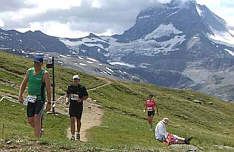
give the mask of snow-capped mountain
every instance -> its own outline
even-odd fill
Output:
[[[110,36],[98,36],[92,33],[89,36],[81,38],[59,38],[46,35],[39,31],[22,33],[15,31],[8,31],[0,30],[0,47],[4,47],[31,50],[38,50],[44,52],[57,52],[61,54],[68,54],[76,56],[85,56],[96,60],[102,64],[109,65],[116,68],[145,80],[150,83],[168,87],[183,88],[190,88],[211,94],[229,100],[234,100],[234,34],[234,27],[228,27],[225,21],[204,5],[197,4],[195,0],[188,0],[182,3],[181,0],[171,0],[170,3],[159,4],[143,10],[138,14],[135,24],[129,29],[123,32],[123,34]],[[78,66],[87,66],[92,64],[82,63]],[[97,69],[95,68],[84,68],[87,69]]]
[[[117,79],[136,81],[138,82],[142,80],[132,74],[127,73],[125,69],[117,68],[113,65],[107,64],[107,60],[103,54],[107,51],[103,48],[107,48],[109,44],[108,44],[103,40],[93,34],[90,35],[82,39],[71,39],[61,38],[50,36],[45,34],[40,31],[36,31],[34,32],[30,31],[23,33],[13,30],[7,31],[0,29],[0,51],[3,51],[11,53],[28,57],[31,57],[35,55],[43,55],[47,58],[53,56],[57,57],[56,59],[56,63],[65,66],[70,67],[92,74],[109,77]],[[80,52],[76,52],[78,51],[76,47],[79,44],[79,48],[83,50]],[[92,58],[93,57],[98,57],[99,61]],[[95,49],[98,51],[95,54]],[[95,43],[101,44],[99,45]],[[101,49],[98,48],[101,47]],[[87,51],[84,50],[87,49]]]
[[[108,51],[106,50],[109,46],[109,43],[101,38],[97,36],[96,35],[91,33],[89,36],[82,38],[74,39],[64,38],[60,38],[60,41],[64,43],[66,46],[72,50],[71,54],[78,54],[83,56],[87,56],[96,58],[104,63],[106,63],[107,59],[106,54],[108,54]]]
[[[221,96],[227,99],[234,99],[229,95],[219,94],[219,89],[222,88],[234,88],[234,86],[229,86],[230,82],[234,82],[230,77],[234,75],[233,67],[234,59],[234,38],[231,31],[224,20],[215,14],[205,6],[197,4],[196,1],[192,0],[183,3],[179,0],[173,0],[169,3],[150,7],[141,11],[136,19],[136,23],[129,29],[120,35],[114,35],[110,37],[101,37],[95,36],[91,38],[70,39],[60,40],[77,53],[85,52],[85,55],[91,56],[98,60],[103,60],[113,65],[124,67],[131,73],[136,74],[151,83],[169,87],[186,88],[191,88],[210,93],[217,96]],[[223,75],[224,71],[230,74]],[[89,42],[92,42],[90,46]]]

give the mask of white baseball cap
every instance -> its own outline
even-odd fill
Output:
[[[79,75],[74,75],[73,77],[73,81],[75,79],[81,80],[80,79]]]
[[[163,120],[163,123],[168,123],[169,121],[169,119],[167,118],[163,118],[162,122]]]

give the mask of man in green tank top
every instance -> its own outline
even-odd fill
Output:
[[[19,94],[19,101],[22,105],[24,102],[23,95],[27,85],[28,89],[28,95],[26,100],[27,104],[27,110],[28,122],[34,129],[34,133],[37,138],[41,137],[42,133],[41,131],[42,127],[42,116],[46,99],[46,95],[47,96],[47,100],[46,109],[48,112],[51,108],[51,92],[49,74],[46,70],[42,69],[43,61],[43,57],[38,56],[34,56],[34,67],[30,68],[27,72],[21,84]]]

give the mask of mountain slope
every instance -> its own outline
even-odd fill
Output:
[[[40,31],[34,31],[36,32],[28,31],[24,33],[23,33],[13,30],[6,31],[1,29],[0,30],[0,47],[6,48],[21,49],[22,49],[30,51],[52,52],[57,52],[62,54],[66,54],[69,53],[69,49],[61,42],[59,40],[57,37],[49,36],[45,34]]]
[[[154,94],[159,106],[160,117],[155,118],[154,124],[164,117],[168,117],[171,121],[167,131],[175,133],[181,136],[189,136],[191,135],[195,137],[191,144],[198,146],[203,147],[205,151],[221,151],[212,145],[221,145],[234,146],[232,134],[234,133],[233,104],[199,93],[189,90],[170,89],[142,83],[131,83],[109,79],[110,83],[98,89],[89,91],[90,98],[97,101],[95,103],[102,105],[104,112],[103,123],[98,127],[92,128],[88,133],[89,144],[67,146],[73,149],[79,148],[84,146],[84,150],[91,147],[104,151],[109,151],[109,149],[113,149],[117,151],[122,151],[126,150],[133,151],[146,151],[150,150],[159,151],[187,151],[179,149],[169,148],[154,140],[154,134],[149,131],[149,127],[146,120],[146,114],[143,113],[144,101],[149,94]],[[0,90],[1,95],[17,96],[19,84],[22,79],[23,73],[28,67],[32,66],[32,60],[9,54],[0,52],[1,71]],[[106,83],[102,79],[56,65],[56,71],[61,71],[56,74],[56,86],[57,98],[65,92],[67,84],[71,82],[72,75],[78,73],[81,77],[81,83],[88,88],[93,88]],[[62,139],[58,141],[52,137],[48,138],[53,138],[52,143],[46,140],[47,144],[56,145],[61,148],[64,142],[65,146],[71,143],[66,139]],[[9,139],[17,136],[22,137],[17,132],[25,132],[16,126],[16,132],[8,132]],[[4,107],[12,108],[14,104],[8,103],[6,104],[1,102],[1,108],[5,109]],[[10,111],[9,115],[12,116],[12,120],[17,119]],[[9,121],[1,114],[0,118],[6,121]],[[16,106],[16,111],[23,108]],[[55,124],[60,126],[61,121]],[[49,134],[44,134],[46,139]],[[4,110],[0,110],[0,113],[5,112]],[[45,131],[51,128],[48,126]],[[46,121],[43,125],[48,125]],[[10,124],[14,126],[15,123]],[[197,101],[200,101],[200,105]],[[13,77],[18,79],[13,79]]]
[[[215,96],[220,97],[226,100],[233,100],[233,96],[229,96],[233,93],[233,87],[226,85],[234,83],[234,81],[229,78],[234,76],[233,66],[234,60],[234,42],[234,38],[224,20],[215,14],[204,5],[197,4],[195,0],[190,0],[183,3],[178,0],[172,0],[170,3],[162,4],[145,9],[140,12],[136,19],[136,23],[129,29],[120,35],[114,35],[111,37],[99,37],[108,42],[109,46],[103,54],[109,63],[117,63],[116,65],[122,66],[130,73],[134,74],[150,83],[168,87],[179,88],[190,88],[211,94]],[[227,93],[221,92],[221,88],[226,88]],[[96,50],[101,49],[96,42]],[[216,75],[221,78],[216,82]],[[91,57],[98,59],[100,55]],[[221,73],[223,73],[230,73],[227,75]],[[79,51],[83,51],[81,47]]]
[[[159,4],[143,10],[139,13],[136,19],[136,23],[122,34],[110,36],[98,36],[92,33],[88,36],[81,38],[59,38],[46,35],[38,31],[32,32],[21,33],[14,31],[0,31],[0,46],[10,48],[24,49],[29,51],[34,50],[40,51],[40,53],[51,52],[59,52],[55,56],[62,54],[68,54],[76,57],[71,59],[74,63],[66,63],[67,65],[77,69],[81,69],[86,72],[103,76],[128,80],[139,81],[143,80],[146,82],[162,86],[176,88],[188,88],[200,91],[227,100],[234,100],[233,96],[234,92],[233,80],[234,74],[233,68],[234,62],[234,38],[230,28],[222,18],[215,14],[204,5],[200,5],[194,0],[188,0],[183,3],[179,0],[173,0],[169,3]],[[86,56],[99,62],[86,62]],[[67,61],[69,62],[70,58],[61,58],[62,62]],[[84,55],[85,59],[76,58]]]

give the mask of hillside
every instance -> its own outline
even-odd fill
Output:
[[[84,71],[90,74],[123,80],[129,80],[137,82],[145,82],[161,86],[172,88],[184,88],[191,89],[217,97],[226,101],[234,101],[234,49],[232,29],[228,26],[227,22],[216,14],[206,6],[198,3],[194,0],[171,0],[164,3],[150,6],[142,9],[137,12],[135,22],[129,29],[125,29],[120,35],[105,36],[101,36],[95,33],[91,33],[87,36],[74,38],[54,37],[40,31],[29,31],[22,33],[15,30],[10,30],[0,29],[0,46],[5,49],[10,48],[15,50],[11,53],[16,53],[25,56],[30,56],[34,54],[56,54],[59,58],[58,64],[71,66],[80,71]]]
[[[156,96],[159,106],[160,117],[155,119],[154,123],[166,116],[172,121],[168,127],[168,132],[172,132],[181,136],[194,136],[192,144],[198,147],[202,147],[203,151],[227,151],[221,150],[213,145],[218,145],[234,147],[234,104],[230,103],[199,93],[189,90],[169,89],[152,85],[140,83],[132,83],[95,77],[90,75],[69,69],[60,66],[56,66],[56,88],[57,98],[64,94],[66,87],[70,82],[72,75],[78,73],[81,77],[81,84],[85,85],[89,90],[90,99],[96,100],[96,104],[101,105],[104,112],[101,125],[90,129],[87,135],[88,142],[79,144],[71,142],[66,138],[66,132],[68,125],[68,117],[61,115],[56,116],[48,115],[44,121],[46,133],[42,140],[33,144],[28,144],[24,143],[25,141],[33,143],[31,130],[26,122],[25,109],[22,105],[15,104],[5,100],[0,103],[0,126],[5,123],[7,130],[7,138],[12,141],[15,147],[21,147],[21,150],[27,150],[29,145],[35,148],[46,148],[51,147],[59,151],[70,151],[75,149],[79,151],[122,151],[126,150],[135,151],[181,151],[181,150],[166,146],[154,140],[154,133],[149,131],[149,127],[146,121],[146,115],[143,111],[144,101],[148,94],[152,93]],[[6,53],[0,51],[0,97],[6,95],[16,97],[18,93],[19,86],[25,72],[32,64],[32,60]],[[0,146],[5,150],[7,146],[1,141]],[[23,143],[16,141],[23,138]],[[199,100],[201,104],[195,103]]]

